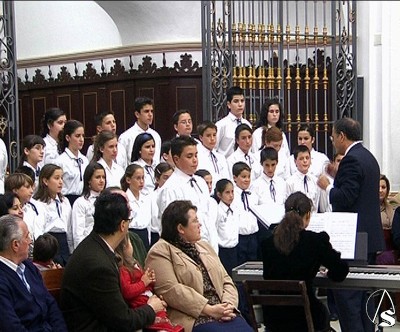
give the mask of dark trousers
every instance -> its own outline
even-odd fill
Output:
[[[332,292],[334,296],[334,299],[339,318],[340,327],[342,332],[374,332],[374,325],[369,318],[369,317],[373,318],[375,313],[375,306],[373,298],[368,301],[371,292],[362,290],[333,289]],[[376,260],[376,254],[372,253],[368,257],[368,264],[375,264]],[[367,306],[367,301],[368,303],[368,309]]]
[[[237,246],[238,261],[238,265],[242,264],[248,261],[256,261],[257,259],[258,241],[257,233],[252,233],[254,234],[246,235],[239,235],[239,242]]]
[[[159,239],[160,237],[159,233],[151,232],[151,238],[150,247],[154,245]]]
[[[57,239],[59,246],[59,250],[53,260],[63,266],[67,266],[66,265],[70,256],[69,248],[67,240],[67,235],[65,232],[63,233],[47,232],[52,235]]]
[[[141,229],[129,228],[129,231],[136,233],[141,239],[142,240],[147,252],[148,252],[150,248],[149,237],[149,233],[147,228],[143,229]]]
[[[238,264],[237,250],[237,246],[236,246],[232,248],[229,248],[219,247],[219,257],[228,274],[232,277],[232,269],[240,264]]]

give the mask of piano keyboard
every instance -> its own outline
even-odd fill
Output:
[[[314,280],[315,287],[327,288],[352,289],[383,289],[395,291],[400,289],[400,266],[390,266],[366,265],[368,266],[356,267],[350,267],[350,271],[346,278],[343,282],[335,282],[320,273],[318,273]],[[245,263],[233,269],[232,277],[234,281],[241,281],[247,279],[256,279],[263,280],[263,275],[262,262],[254,262]]]

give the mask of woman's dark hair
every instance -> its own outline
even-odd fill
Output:
[[[93,175],[96,170],[103,170],[104,172],[105,177],[106,177],[106,173],[104,167],[100,164],[96,162],[90,162],[86,168],[84,172],[83,181],[83,185],[82,196],[87,199],[90,195],[91,188],[90,187],[90,183],[89,183]],[[105,187],[106,185],[106,180],[105,182]]]
[[[44,233],[37,238],[34,242],[33,253],[33,261],[46,262],[54,258],[58,252],[59,248],[59,244],[57,239],[52,235],[48,233]]]
[[[126,179],[132,177],[135,172],[139,169],[143,169],[144,168],[140,165],[134,163],[129,165],[128,165],[123,176],[120,181],[121,187],[122,190],[125,191],[129,188],[129,184],[127,183]]]
[[[197,170],[194,174],[199,176],[203,178],[206,176],[211,175],[211,174],[208,170],[204,169],[201,169]]]
[[[304,124],[302,125],[301,125],[297,131],[299,133],[301,131],[305,131],[309,133],[312,138],[316,137],[315,136],[315,132],[312,126],[308,124]]]
[[[49,180],[56,170],[62,170],[62,168],[54,164],[48,163],[50,164],[45,164],[41,170],[39,177],[39,180],[38,189],[35,195],[34,194],[34,199],[36,199],[42,202],[48,203],[51,201],[51,197],[48,188],[44,183],[43,179],[45,179]],[[61,202],[62,200],[63,202],[63,195],[59,192],[58,196]]]
[[[266,99],[261,109],[260,115],[257,122],[255,127],[258,128],[264,126],[268,126],[268,119],[269,107],[272,105],[278,105],[280,113],[278,122],[276,123],[276,127],[277,127],[282,130],[282,119],[283,111],[282,106],[278,99],[276,98],[272,98],[274,99]]]
[[[249,125],[245,124],[241,124],[237,126],[235,130],[235,140],[234,149],[235,151],[238,147],[238,145],[237,141],[239,138],[241,132],[244,131],[248,131],[252,134],[253,132]]]
[[[28,135],[23,138],[21,149],[22,151],[19,166],[22,166],[25,160],[26,161],[27,161],[27,157],[24,150],[25,150],[25,148],[29,150],[33,148],[34,146],[38,144],[43,146],[44,148],[46,144],[44,140],[41,136],[35,135]]]
[[[217,181],[214,190],[213,197],[219,204],[220,200],[220,199],[217,194],[222,194],[223,192],[226,188],[228,184],[229,184],[233,185],[231,180],[224,178],[221,179]]]
[[[9,211],[8,210],[12,208],[14,204],[14,199],[19,197],[13,192],[5,192],[4,194],[0,194],[0,216],[2,216],[8,214],[9,214]]]
[[[188,223],[188,211],[192,209],[197,211],[197,207],[193,205],[191,201],[187,200],[177,200],[170,203],[164,211],[161,219],[162,229],[161,238],[170,243],[176,243],[179,238],[179,234],[177,228],[179,224],[185,227]]]
[[[103,148],[104,148],[105,144],[109,141],[113,139],[117,139],[118,137],[116,134],[110,131],[106,130],[102,130],[99,134],[96,135],[94,140],[93,157],[91,161],[98,161],[103,155],[103,153],[99,150]]]
[[[311,212],[312,206],[312,202],[303,192],[295,192],[289,196],[285,202],[285,215],[274,231],[274,245],[279,251],[285,255],[289,255],[292,250],[299,242],[300,233],[304,228],[303,218],[306,214]]]
[[[44,137],[49,133],[49,129],[48,126],[52,126],[55,121],[60,117],[64,115],[66,115],[64,111],[59,108],[54,107],[46,110],[43,116],[41,125],[42,127],[42,137]]]
[[[154,145],[155,143],[154,137],[151,134],[147,133],[140,133],[136,138],[133,145],[131,156],[131,162],[134,162],[141,158],[141,154],[140,154],[142,146],[147,142],[153,139]]]
[[[76,120],[69,120],[65,123],[64,128],[59,134],[59,142],[58,146],[59,152],[60,154],[66,150],[64,149],[68,147],[68,141],[66,140],[66,136],[71,136],[75,131],[77,129],[81,127],[84,127],[82,123],[80,121]]]

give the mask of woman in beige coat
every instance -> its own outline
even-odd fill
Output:
[[[242,332],[253,331],[242,317],[236,308],[238,303],[238,295],[236,287],[209,243],[205,241],[200,241],[200,224],[196,214],[197,208],[189,201],[178,200],[171,203],[165,210],[162,217],[162,231],[161,238],[149,251],[145,264],[147,268],[154,269],[156,276],[156,280],[154,289],[156,294],[162,297],[168,304],[168,314],[172,322],[183,325],[186,332],[238,331]]]

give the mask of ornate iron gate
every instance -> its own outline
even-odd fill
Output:
[[[284,110],[284,130],[288,136],[289,145],[295,141],[297,127],[304,123],[312,124],[316,132],[316,148],[330,155],[331,149],[329,125],[338,118],[345,116],[357,118],[357,94],[356,39],[351,37],[356,34],[356,1],[202,1],[203,84],[203,118],[215,121],[226,115],[226,89],[233,85],[241,86],[246,92],[246,118],[255,124],[265,98],[279,97]]]

